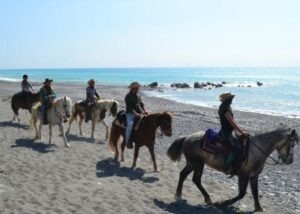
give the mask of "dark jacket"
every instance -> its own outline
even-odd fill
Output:
[[[47,89],[49,88],[42,87],[39,92],[42,104],[43,103],[47,103],[56,98],[56,94],[55,93],[52,89],[53,88]]]
[[[133,109],[136,113],[141,114],[143,111],[144,113],[144,105],[142,101],[140,96],[135,93],[130,92],[126,95],[125,99],[126,107],[126,112],[128,113],[132,113],[133,111]]]
[[[227,105],[221,104],[219,108],[218,114],[219,114],[220,121],[221,125],[221,131],[223,135],[226,135],[223,137],[227,137],[227,138],[232,136],[232,131],[233,133],[234,128],[229,122],[225,116],[225,114],[229,111],[233,118],[233,114],[230,105]]]

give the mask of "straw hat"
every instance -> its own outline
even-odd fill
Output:
[[[133,88],[137,88],[142,86],[137,82],[133,82],[127,87],[131,89]]]
[[[48,78],[47,77],[43,83],[44,84],[49,83],[47,82],[52,82],[53,80]]]
[[[234,98],[236,96],[230,93],[224,93],[220,95],[219,98],[220,101],[223,102],[231,98]]]
[[[90,79],[88,82],[89,85],[96,82],[95,81],[94,79]]]

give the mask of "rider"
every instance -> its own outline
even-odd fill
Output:
[[[45,85],[41,88],[39,92],[41,100],[41,107],[43,118],[43,124],[48,124],[47,115],[47,110],[50,108],[53,101],[56,97],[56,95],[52,88],[51,89],[51,84],[53,80],[46,78],[44,82],[42,83]]]
[[[234,95],[230,93],[222,93],[219,98],[222,103],[219,107],[219,111],[218,112],[220,120],[221,126],[220,134],[227,144],[232,151],[229,154],[225,162],[225,170],[228,174],[232,175],[233,173],[233,169],[232,164],[234,160],[237,156],[239,151],[240,146],[237,141],[233,139],[232,134],[233,130],[242,135],[248,135],[246,132],[241,129],[235,121],[233,117],[233,115],[231,107],[232,101],[235,96],[236,95]]]
[[[100,99],[100,97],[95,88],[95,81],[94,79],[90,79],[88,82],[88,87],[86,89],[86,94],[85,107],[86,113],[85,122],[88,122],[91,118],[91,114],[92,108],[95,106],[96,102],[95,96],[98,99]]]
[[[23,92],[28,92],[32,93],[34,90],[30,83],[28,81],[28,75],[24,74],[23,76],[22,85],[21,83],[22,91]]]
[[[133,146],[131,136],[134,122],[136,117],[140,117],[143,115],[148,115],[148,113],[145,108],[140,96],[138,94],[139,88],[142,86],[137,82],[132,82],[128,87],[130,90],[128,94],[127,94],[125,98],[126,108],[126,115],[127,123],[126,132],[126,136],[125,140],[127,148],[133,148]]]

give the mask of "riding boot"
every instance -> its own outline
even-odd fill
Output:
[[[47,111],[47,109],[45,109],[43,113],[43,124],[46,125],[48,124]]]

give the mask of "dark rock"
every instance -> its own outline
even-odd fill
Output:
[[[194,84],[194,88],[203,88],[203,85],[198,82],[195,82]]]
[[[216,87],[217,88],[223,87],[223,85],[221,84],[217,84]]]
[[[253,86],[249,85],[247,87],[249,88]]]
[[[147,86],[153,87],[157,87],[158,86],[158,82],[153,82]]]
[[[207,87],[207,84],[206,83],[202,83],[200,84],[204,87]]]
[[[207,81],[207,85],[212,85],[212,83],[208,82]]]
[[[227,84],[224,80],[222,83],[223,84]]]
[[[260,87],[264,84],[262,83],[258,81],[257,80],[257,85]]]

